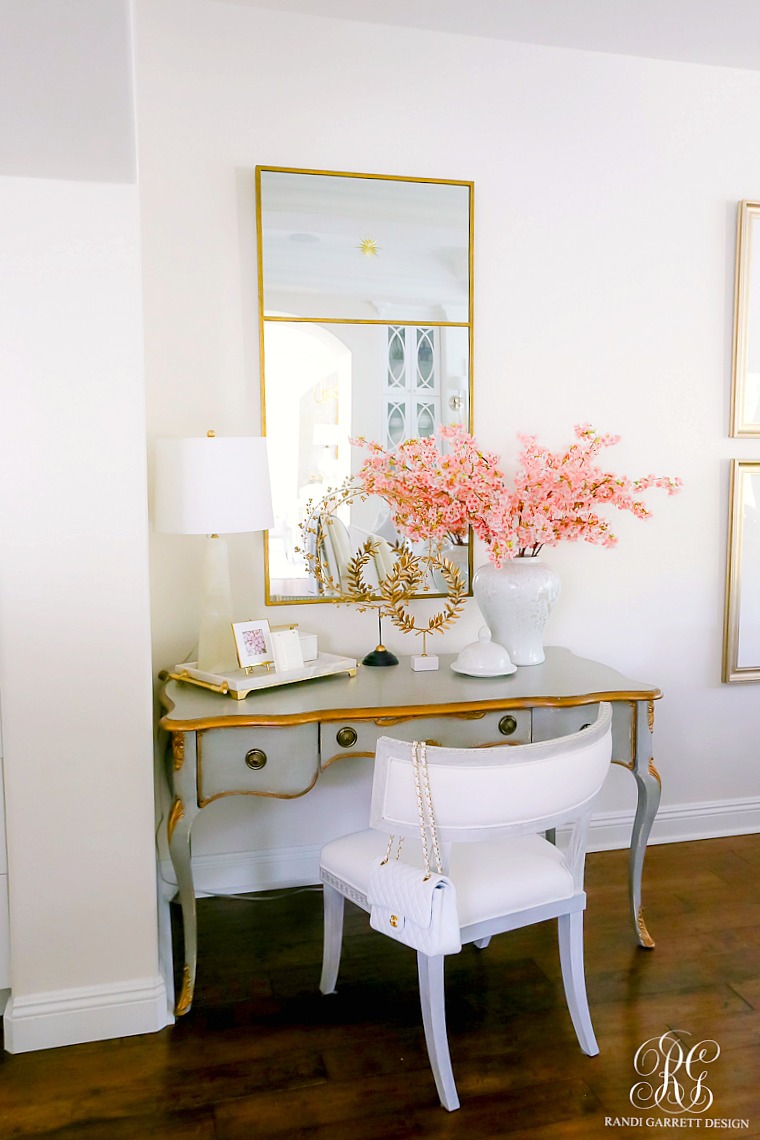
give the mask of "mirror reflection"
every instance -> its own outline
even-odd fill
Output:
[[[760,463],[733,461],[732,478],[724,666],[724,681],[760,681]]]
[[[301,527],[308,503],[328,494],[359,468],[364,455],[348,441],[360,435],[390,448],[408,438],[432,434],[439,423],[457,423],[471,429],[471,370],[470,271],[471,185],[262,168],[257,170],[263,410],[272,476],[275,524],[265,543],[267,603],[329,600],[303,558]],[[340,534],[340,548],[351,554],[370,536],[382,539],[382,552],[397,539],[384,504],[379,501],[347,504],[335,526],[325,527],[327,554],[336,557],[331,539]]]
[[[470,184],[463,184],[285,170],[259,169],[260,243],[264,316],[286,314],[312,319],[438,321],[469,322],[469,274]]]

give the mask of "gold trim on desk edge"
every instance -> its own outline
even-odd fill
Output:
[[[419,719],[419,714],[412,714],[403,716],[381,716],[374,719],[373,724],[379,727],[388,727],[397,725],[413,719]],[[450,719],[473,720],[483,719],[486,715],[486,711],[476,710],[475,711],[457,712],[448,714]]]
[[[636,917],[636,925],[642,947],[647,949],[651,949],[655,947],[655,942],[648,930],[644,917],[643,908],[639,906]]]
[[[173,834],[177,824],[184,817],[184,806],[182,800],[177,796],[172,804],[167,823],[167,833],[168,841],[171,845]]]
[[[180,771],[184,763],[185,751],[185,738],[183,732],[174,732],[172,735],[173,770],[176,772]]]
[[[660,786],[660,789],[662,786],[662,780],[660,775],[655,765],[653,757],[650,757],[649,762],[648,768],[649,772],[656,780]]]
[[[163,706],[168,713],[159,720],[160,726],[171,732],[183,730],[188,731],[235,726],[244,727],[280,727],[319,722],[332,723],[345,720],[375,722],[379,719],[388,723],[388,718],[414,719],[427,716],[457,716],[518,709],[576,707],[604,702],[637,704],[643,701],[662,699],[662,691],[654,689],[638,693],[627,690],[616,692],[600,692],[564,697],[544,697],[530,696],[474,701],[467,700],[416,706],[393,705],[386,708],[348,707],[315,709],[302,712],[276,715],[259,712],[246,715],[219,714],[191,719],[171,719],[171,713],[176,706],[164,691],[161,696]]]
[[[320,766],[321,770],[324,771],[335,762],[345,759],[352,758],[361,758],[374,759],[376,752],[362,751],[347,751],[332,755],[329,759],[321,761]]]
[[[320,773],[318,769],[309,785],[302,790],[295,792],[284,792],[258,791],[243,789],[234,789],[222,791],[208,797],[200,796],[200,772],[199,775],[199,786],[198,805],[201,810],[212,802],[221,798],[244,795],[262,798],[272,798],[289,800],[302,797],[312,790],[316,783]]]
[[[654,732],[655,714],[654,700],[650,700],[647,707],[648,723],[650,733]]]
[[[180,996],[175,1007],[175,1016],[180,1017],[186,1014],[189,1010],[191,1006],[193,997],[193,988],[190,976],[190,967],[185,964],[183,972],[182,986]]]

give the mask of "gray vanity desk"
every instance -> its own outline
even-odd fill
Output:
[[[177,880],[184,927],[185,960],[182,987],[175,1014],[186,1014],[192,1003],[196,971],[197,931],[190,847],[191,825],[200,811],[215,799],[233,794],[294,799],[310,791],[325,768],[347,756],[373,757],[376,739],[383,734],[456,746],[525,743],[575,731],[594,719],[593,705],[602,700],[613,703],[613,762],[630,770],[637,784],[638,800],[631,840],[629,887],[632,922],[639,944],[650,949],[654,944],[643,919],[641,885],[645,849],[660,800],[660,778],[653,761],[654,702],[662,696],[658,688],[631,680],[605,665],[579,658],[564,648],[548,648],[544,664],[518,669],[514,675],[491,680],[456,675],[449,667],[454,656],[442,655],[438,672],[413,672],[407,660],[392,668],[359,667],[354,676],[341,675],[265,690],[239,701],[170,679],[161,687],[162,728],[172,736],[168,774],[172,804],[167,821],[168,845]]]

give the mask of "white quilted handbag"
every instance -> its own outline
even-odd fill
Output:
[[[395,857],[391,858],[394,836],[390,837],[385,855],[373,862],[370,873],[367,898],[370,908],[370,923],[373,928],[429,956],[458,953],[461,949],[460,927],[457,909],[455,885],[443,874],[429,784],[425,742],[414,741],[412,747],[412,759],[425,870],[405,863],[399,859],[404,837],[399,840]],[[428,841],[429,836],[437,871],[431,871]]]

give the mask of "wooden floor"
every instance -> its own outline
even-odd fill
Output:
[[[200,963],[195,1003],[189,1015],[159,1034],[13,1056],[0,1059],[0,1135],[112,1140],[247,1140],[266,1137],[353,1140],[393,1137],[552,1140],[663,1136],[663,1111],[634,1109],[629,1100],[636,1049],[671,1028],[690,1044],[712,1038],[722,1050],[705,1080],[715,1100],[706,1113],[675,1115],[691,1133],[715,1117],[732,1125],[712,1126],[708,1135],[760,1135],[760,835],[650,847],[645,872],[646,918],[658,945],[651,952],[636,948],[626,913],[626,852],[589,855],[586,960],[590,1006],[602,1054],[588,1059],[577,1047],[562,996],[553,923],[501,936],[483,953],[469,946],[447,962],[448,1015],[453,1064],[463,1107],[451,1115],[439,1107],[421,1038],[414,953],[370,931],[365,916],[351,907],[338,994],[323,998],[317,991],[321,949],[321,895],[316,891],[290,892],[274,901],[203,900],[199,903]]]

